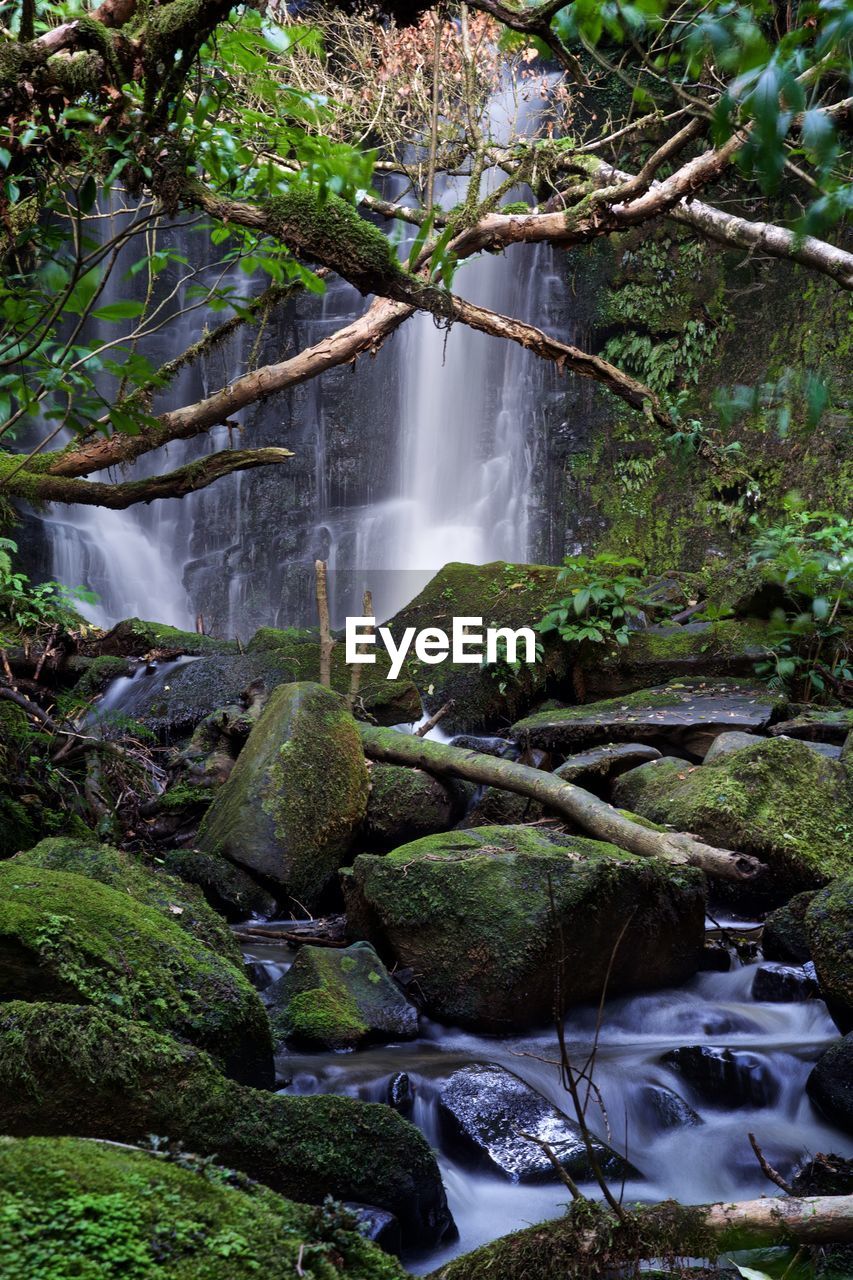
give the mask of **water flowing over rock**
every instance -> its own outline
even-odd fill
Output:
[[[664,1055],[662,1061],[671,1066],[694,1088],[698,1096],[711,1105],[722,1107],[750,1106],[759,1107],[774,1103],[779,1095],[781,1084],[764,1059],[758,1055],[744,1051],[704,1046],[683,1046]]]

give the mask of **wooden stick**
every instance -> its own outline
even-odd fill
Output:
[[[441,707],[438,711],[416,730],[414,736],[423,738],[455,707],[455,701],[451,699]]]
[[[320,634],[320,683],[327,688],[331,686],[331,655],[334,642],[331,635],[328,595],[327,574],[327,562],[318,559],[315,563],[316,583],[316,589]]]

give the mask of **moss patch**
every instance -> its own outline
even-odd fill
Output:
[[[853,872],[849,872],[834,881],[813,898],[805,914],[805,928],[823,994],[832,1014],[843,1033],[853,1030]]]

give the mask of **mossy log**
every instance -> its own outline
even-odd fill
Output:
[[[641,856],[660,858],[673,863],[693,865],[716,877],[737,881],[754,880],[764,869],[763,863],[749,856],[707,845],[690,834],[655,831],[636,823],[598,797],[549,773],[511,761],[373,726],[361,725],[360,730],[365,752],[370,759],[418,767],[438,776],[450,775],[531,797],[570,820],[595,837]]]
[[[598,1204],[579,1200],[564,1217],[511,1234],[455,1259],[430,1274],[429,1280],[527,1280],[533,1275],[564,1280],[593,1280],[618,1273],[634,1275],[638,1262],[653,1259],[669,1261],[688,1257],[714,1259],[726,1251],[788,1245],[801,1246],[844,1244],[853,1240],[853,1196],[763,1199],[682,1207],[675,1201],[625,1211],[621,1220]]]

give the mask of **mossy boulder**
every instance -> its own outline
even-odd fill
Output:
[[[278,1041],[315,1048],[353,1049],[366,1042],[412,1038],[419,1032],[417,1011],[394,982],[372,946],[365,942],[357,942],[343,950],[306,946],[300,949],[290,969],[263,994],[269,1009],[274,1038]]]
[[[579,654],[575,667],[574,678],[576,692],[585,700],[616,694],[626,694],[675,679],[690,678],[748,677],[753,675],[756,662],[765,656],[769,644],[767,624],[754,620],[747,621],[726,620],[718,622],[695,622],[684,625],[655,626],[633,631],[626,646],[603,652],[604,646],[590,646]]]
[[[840,763],[813,752],[806,744],[790,739],[780,738],[759,741],[755,745],[718,758],[696,769],[681,760],[665,758],[626,773],[615,783],[615,803],[676,829],[695,833],[711,844],[754,855],[769,866],[773,889],[789,893],[820,886],[849,867],[850,833],[853,829],[853,784]]]
[[[842,1032],[853,1031],[853,871],[849,871],[815,895],[805,912],[805,927],[822,994],[832,1015]]]
[[[86,1003],[118,1010],[160,1029],[169,1031],[212,1052],[237,1079],[266,1086],[272,1083],[271,1039],[267,1016],[258,996],[242,972],[163,915],[160,910],[136,901],[125,892],[78,874],[7,862],[0,867],[0,1000],[48,1000],[66,1003]]]
[[[496,562],[483,565],[451,563],[444,566],[414,600],[385,623],[398,642],[406,628],[440,627],[450,635],[454,616],[482,617],[484,627],[533,628],[560,594],[557,567]],[[454,707],[441,723],[446,732],[464,732],[506,725],[543,697],[549,686],[568,681],[572,650],[557,637],[543,637],[543,656],[532,665],[523,662],[516,671],[503,664],[482,666],[477,663],[456,664],[448,659],[437,665],[422,664],[411,650],[404,669],[420,690],[426,709],[432,712],[452,699]]]
[[[369,769],[370,785],[364,831],[365,838],[370,845],[390,848],[405,842],[449,829],[460,807],[460,792],[423,771],[390,764],[373,763]]]
[[[376,663],[360,665],[361,676],[354,711],[357,718],[364,718],[385,727],[418,721],[422,714],[421,698],[411,678],[389,679],[390,661],[383,647],[375,648]],[[256,632],[248,646],[248,655],[271,654],[286,662],[293,671],[295,680],[319,682],[320,673],[319,632],[292,628],[281,630],[264,626]],[[355,667],[346,663],[344,645],[339,642],[333,646],[331,661],[331,688],[344,695],[349,692]]]
[[[762,935],[762,950],[766,959],[796,963],[802,965],[811,959],[811,949],[806,926],[806,913],[815,895],[813,891],[805,891],[792,897],[788,902],[768,914],[765,920]]]
[[[70,659],[67,665],[69,670],[82,672],[73,687],[73,697],[85,701],[102,694],[110,683],[117,678],[130,676],[134,669],[134,663],[128,659],[117,656],[104,656],[93,658],[78,655]]]
[[[771,735],[781,735],[821,743],[828,743],[841,746],[849,733],[853,730],[853,708],[806,708],[791,718],[776,724],[769,731]]]
[[[102,1143],[70,1138],[28,1138],[24,1140],[0,1137],[0,1274],[7,1280],[204,1280],[248,1280],[262,1274],[269,1280],[291,1280],[298,1273],[315,1280],[404,1280],[401,1266],[358,1232],[355,1219],[338,1208],[317,1208],[296,1204],[240,1176],[212,1166],[184,1167],[149,1152],[118,1148]]]
[[[179,629],[167,624],[131,618],[120,622],[101,636],[89,646],[95,656],[143,657],[156,653],[196,655],[218,653],[239,653],[239,645],[234,641],[227,641]]]
[[[734,729],[761,731],[784,709],[785,700],[762,686],[739,680],[707,680],[690,678],[583,705],[536,713],[513,725],[509,735],[519,743],[565,754],[609,742],[638,742],[679,749],[701,759],[718,734]]]
[[[847,1132],[853,1135],[853,1031],[824,1052],[813,1069],[807,1080],[807,1091],[810,1098],[829,1120]]]
[[[354,835],[364,818],[367,806],[368,776],[357,726],[337,694],[319,685],[303,682],[282,686],[273,692],[230,776],[220,790],[199,828],[198,843],[203,850],[220,854],[275,883],[311,909],[315,908],[350,850]]]
[[[399,848],[387,856],[361,855],[342,877],[352,936],[370,939],[383,957],[415,970],[428,1012],[441,1020],[479,1029],[499,1031],[547,1022],[552,1018],[557,979],[563,1006],[600,997],[614,948],[609,994],[677,983],[696,970],[703,943],[704,879],[701,873],[635,857],[608,844],[524,826],[493,826],[429,837]]]
[[[205,852],[195,848],[168,849],[158,855],[166,871],[199,888],[210,905],[230,921],[241,921],[253,916],[269,918],[275,914],[277,904],[275,897],[250,876],[248,872],[218,854]]]
[[[200,890],[174,876],[145,865],[131,854],[93,840],[88,843],[72,836],[45,839],[33,848],[17,855],[12,866],[73,872],[114,888],[136,901],[153,908],[208,947],[240,968],[242,955],[233,935],[219,914],[209,906]]]
[[[320,1203],[327,1195],[377,1205],[397,1215],[408,1244],[435,1244],[449,1226],[450,1219],[435,1159],[423,1135],[390,1108],[342,1097],[288,1097],[246,1087],[224,1077],[207,1054],[112,1012],[89,1007],[10,1003],[0,1009],[0,1130],[13,1135],[58,1134],[95,1137],[124,1142],[144,1141],[151,1133],[163,1134],[199,1155],[215,1155],[224,1163],[297,1200]]]

